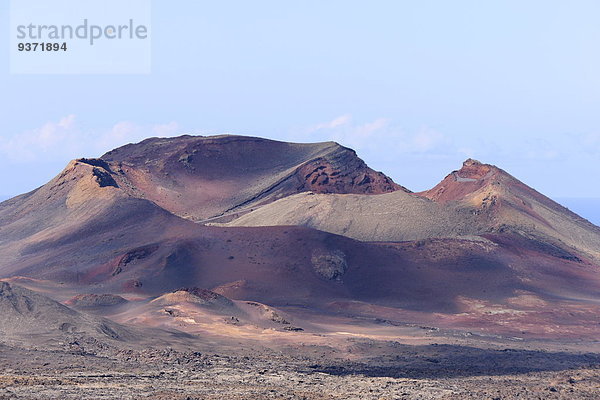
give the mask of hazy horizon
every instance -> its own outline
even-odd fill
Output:
[[[466,1],[451,2],[410,2],[382,1],[375,4],[352,1],[285,3],[273,1],[237,4],[233,13],[229,4],[214,2],[152,2],[152,62],[150,74],[109,74],[19,75],[0,70],[2,132],[0,136],[0,182],[9,195],[27,192],[49,181],[74,157],[96,157],[113,148],[151,136],[172,136],[187,132],[198,134],[234,133],[289,141],[310,142],[334,140],[357,151],[369,165],[415,191],[430,188],[469,157],[501,167],[545,195],[558,198],[600,198],[600,186],[590,183],[589,177],[600,176],[600,56],[598,49],[600,3],[591,1],[572,3],[535,0],[524,3],[513,0],[499,3]],[[0,30],[0,61],[8,65],[8,29]],[[8,2],[0,2],[0,16],[8,21]]]

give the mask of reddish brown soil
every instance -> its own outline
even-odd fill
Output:
[[[355,317],[430,324],[502,335],[529,335],[547,338],[590,338],[599,333],[600,279],[593,246],[600,233],[499,169],[469,160],[464,167],[425,195],[442,202],[473,201],[473,209],[493,222],[484,238],[434,238],[398,243],[368,243],[304,227],[217,227],[201,225],[180,217],[201,218],[249,203],[256,206],[261,202],[309,188],[325,192],[379,193],[399,189],[388,178],[369,169],[353,152],[336,144],[294,145],[257,139],[224,136],[216,138],[151,139],[110,152],[99,160],[77,159],[47,185],[0,205],[0,277],[39,290],[63,302],[78,294],[112,294],[142,302],[187,286],[208,289],[234,300],[256,301],[272,307],[297,307],[325,314],[346,313]],[[489,197],[481,189],[492,190],[499,185],[498,197]],[[261,182],[275,175],[281,178],[264,187]]]
[[[111,168],[113,178],[130,195],[151,200],[163,208],[180,216],[196,220],[202,220],[269,202],[281,197],[304,191],[311,190],[321,193],[352,193],[371,194],[384,193],[404,189],[382,173],[373,171],[351,150],[332,142],[311,144],[295,144],[250,137],[232,136],[202,137],[186,136],[172,139],[149,139],[138,144],[125,146],[107,153],[96,163]]]

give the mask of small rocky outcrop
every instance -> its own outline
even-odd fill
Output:
[[[75,296],[66,302],[66,304],[77,307],[87,308],[94,307],[108,307],[123,304],[127,302],[127,300],[120,296],[111,294],[80,294]]]
[[[124,267],[138,260],[144,259],[148,257],[158,250],[159,245],[155,244],[151,244],[153,245],[144,246],[130,250],[120,258],[112,273],[112,276],[115,276],[122,272]]]
[[[119,186],[111,175],[110,173],[105,170],[100,168],[94,167],[93,170],[93,174],[96,180],[96,181],[100,187],[109,187],[107,186],[118,188]]]
[[[348,268],[345,253],[339,250],[327,251],[318,251],[312,253],[311,262],[316,273],[323,278],[329,280],[340,280]]]
[[[230,308],[234,306],[234,303],[226,297],[212,291],[195,287],[190,288],[184,288],[178,289],[170,293],[165,294],[152,301],[154,303],[165,304],[163,305],[180,303],[184,302],[197,304],[197,305],[220,308]]]
[[[311,191],[315,193],[343,193],[366,194],[379,194],[392,192],[398,190],[409,191],[382,173],[372,170],[352,151],[341,147],[327,157],[320,158],[310,161],[299,168],[296,176],[301,183],[298,192]]]

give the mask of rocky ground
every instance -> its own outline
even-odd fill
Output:
[[[56,343],[53,350],[24,349],[13,346],[0,346],[0,399],[404,399],[597,399],[600,392],[600,355],[592,353],[549,351],[530,351],[519,349],[487,349],[450,345],[409,346],[393,342],[353,341],[354,356],[336,355],[336,348],[321,347],[266,349],[244,349],[215,352],[206,347],[201,352],[159,348],[137,349],[115,347],[92,339],[78,338],[66,343]]]

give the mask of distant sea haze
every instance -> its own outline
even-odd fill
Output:
[[[600,198],[557,198],[553,200],[558,202],[572,211],[585,218],[596,225],[600,227]]]

